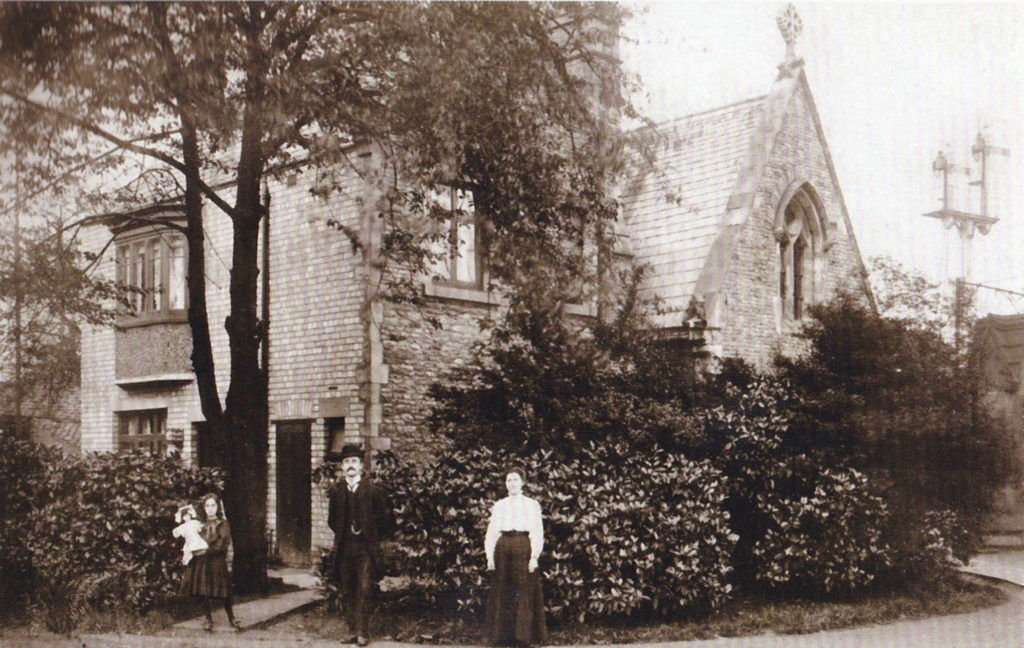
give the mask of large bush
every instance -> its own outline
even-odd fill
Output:
[[[604,303],[610,318],[584,321],[566,315],[566,303],[556,290],[540,285],[519,294],[500,322],[492,323],[485,338],[474,347],[470,360],[430,387],[434,403],[429,419],[430,432],[453,440],[458,448],[471,448],[482,444],[514,451],[551,450],[561,457],[570,457],[588,443],[625,442],[638,449],[660,448],[672,450],[681,430],[686,427],[695,359],[683,354],[667,353],[645,316],[646,303],[639,297],[644,274],[640,269],[622,275],[614,300]]]
[[[33,511],[47,500],[49,494],[45,486],[48,467],[61,459],[58,451],[22,440],[0,432],[0,537],[0,598],[0,613],[4,616],[21,611],[31,594],[31,559],[26,536],[26,522]]]
[[[815,432],[802,417],[803,401],[788,382],[759,376],[740,390],[734,390],[722,405],[704,412],[704,439],[690,451],[708,458],[722,472],[728,495],[726,502],[733,531],[740,537],[732,559],[740,582],[806,594],[856,590],[872,582],[889,560],[881,534],[886,518],[885,504],[872,493],[867,478],[846,464],[842,441]]]
[[[931,320],[885,318],[850,296],[842,296],[830,304],[815,306],[804,333],[811,350],[804,358],[779,361],[780,369],[803,397],[802,415],[827,437],[846,437],[851,464],[866,474],[892,515],[884,531],[894,556],[889,577],[896,581],[944,572],[955,561],[965,562],[980,546],[985,523],[999,488],[1019,476],[1015,465],[1016,449],[1008,426],[988,413],[966,346],[948,342]]]
[[[206,491],[221,491],[222,481],[217,470],[186,467],[176,456],[94,454],[81,458],[64,457],[36,446],[4,447],[12,451],[1,464],[5,506],[3,541],[18,548],[9,556],[17,556],[16,572],[24,577],[23,585],[48,626],[55,631],[71,630],[78,615],[87,607],[126,607],[143,613],[158,597],[175,593],[182,573],[180,541],[171,537],[176,506],[194,500]],[[33,469],[27,473],[11,472],[28,466]],[[16,517],[5,513],[17,511]]]
[[[545,548],[541,561],[548,613],[556,620],[661,616],[717,608],[729,595],[729,556],[735,542],[723,505],[725,486],[719,474],[708,462],[695,462],[661,450],[635,451],[619,444],[601,446],[587,445],[570,461],[556,460],[551,452],[538,452],[516,459],[528,471],[527,493],[540,501],[545,519]],[[391,461],[383,462],[383,478],[396,505],[397,539],[406,558],[402,566],[405,574],[424,584],[432,602],[469,615],[479,612],[488,583],[483,544],[491,504],[504,495],[503,471],[510,455],[483,447],[470,450],[454,450],[422,471]]]

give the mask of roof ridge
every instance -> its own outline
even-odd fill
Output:
[[[744,100],[738,101],[725,105],[699,111],[685,115],[669,118],[661,122],[655,122],[657,128],[677,122],[712,113],[722,111],[739,107],[743,105],[755,103],[763,101],[768,96],[765,94]]]

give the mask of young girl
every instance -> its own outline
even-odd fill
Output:
[[[201,501],[204,521],[201,536],[208,546],[206,550],[197,551],[185,570],[181,590],[182,594],[200,598],[206,619],[203,628],[210,632],[213,627],[211,608],[211,599],[221,599],[229,622],[236,631],[241,629],[241,624],[235,619],[232,608],[231,583],[227,567],[226,555],[231,542],[230,528],[225,518],[221,501],[217,495],[211,493],[204,496]]]
[[[182,551],[183,555],[182,563],[187,566],[195,553],[209,547],[201,536],[202,524],[197,518],[196,512],[193,506],[190,504],[179,508],[175,516],[175,521],[179,525],[172,530],[173,537],[183,537],[185,541]]]

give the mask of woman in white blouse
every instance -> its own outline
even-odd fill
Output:
[[[485,548],[488,569],[493,575],[486,608],[485,633],[490,645],[534,645],[543,644],[547,636],[538,560],[543,547],[543,525],[540,504],[522,493],[526,475],[522,468],[516,467],[503,472],[508,495],[494,504],[485,538]]]

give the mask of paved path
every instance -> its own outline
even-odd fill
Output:
[[[1024,648],[1024,588],[1007,584],[1005,588],[1010,598],[1005,604],[977,612],[804,635],[766,635],[685,642],[673,642],[644,645],[653,648]],[[283,634],[272,627],[236,634],[218,633],[210,634],[188,628],[177,628],[155,636],[86,635],[76,639],[56,640],[50,638],[0,637],[0,646],[15,648],[286,648],[339,648],[339,642]],[[1024,587],[1024,550],[980,555],[968,567],[968,571],[1016,582]],[[409,644],[380,641],[372,643],[372,648],[414,648]],[[239,605],[239,618],[243,618]],[[612,645],[603,648],[620,648]]]
[[[284,615],[315,605],[321,598],[315,588],[319,585],[308,570],[292,569],[267,570],[270,576],[281,578],[285,584],[295,585],[303,589],[262,599],[250,601],[233,606],[233,612],[245,631],[254,630]],[[203,617],[199,616],[176,624],[161,634],[173,636],[188,636],[198,632],[203,634]],[[229,625],[223,608],[213,610],[214,634],[238,634]]]

